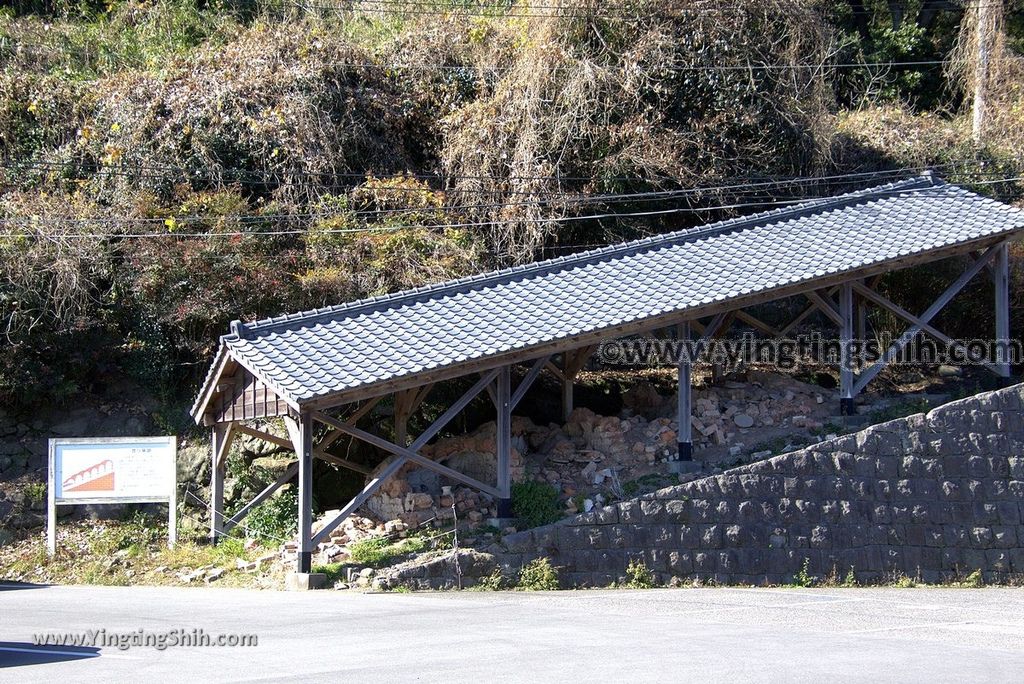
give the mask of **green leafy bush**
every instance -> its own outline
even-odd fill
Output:
[[[626,586],[633,589],[646,589],[653,588],[656,584],[654,576],[642,561],[636,560],[631,560],[626,569],[626,575],[627,579]]]
[[[814,586],[817,582],[818,578],[809,573],[810,559],[805,559],[801,567],[794,575],[792,585],[801,588],[809,588]]]
[[[427,544],[423,537],[413,536],[394,542],[386,537],[373,537],[353,543],[348,546],[351,561],[356,564],[378,567],[386,564],[398,557],[424,550]]]
[[[298,493],[296,488],[288,488],[253,508],[243,522],[248,535],[271,544],[278,544],[295,535],[297,529]]]
[[[531,481],[512,484],[512,505],[514,514],[530,527],[535,527],[548,524],[557,521],[563,516],[558,504],[559,491],[550,484]]]
[[[538,558],[525,565],[521,570],[519,575],[518,588],[524,590],[550,591],[559,589],[560,585],[556,569],[551,566],[549,559],[545,558]]]
[[[475,586],[470,589],[477,591],[499,591],[505,589],[511,588],[512,584],[509,579],[497,568],[490,573],[490,574],[480,578]]]

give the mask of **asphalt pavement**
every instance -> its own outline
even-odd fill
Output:
[[[384,594],[327,591],[296,593],[207,588],[120,587],[0,585],[0,681],[145,681],[264,682],[300,678],[310,681],[503,681],[556,682],[607,681],[808,682],[885,682],[1020,681],[1024,667],[1024,589],[745,589],[719,588],[616,591]],[[35,646],[33,637],[45,634],[87,635],[87,641]],[[179,645],[188,640],[245,639],[256,636],[256,645]],[[117,647],[133,638],[148,639],[150,646]]]

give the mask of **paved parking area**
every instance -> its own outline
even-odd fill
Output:
[[[534,593],[366,594],[342,592],[285,593],[208,588],[44,587],[0,590],[0,676],[0,681],[57,680],[76,681],[276,681],[298,676],[317,681],[344,677],[354,681],[606,681],[658,679],[720,681],[896,681],[1019,680],[1024,667],[1024,590],[1014,588],[954,589],[684,589]],[[256,633],[256,647],[152,648],[33,648],[32,634],[49,630],[80,632],[105,628],[108,634],[136,631],[223,634]]]

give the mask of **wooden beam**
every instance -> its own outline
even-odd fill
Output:
[[[296,451],[298,459],[298,538],[299,542],[297,562],[297,573],[309,573],[311,569],[313,544],[312,539],[312,489],[313,485],[312,418],[310,412],[303,412],[297,422],[298,428]]]
[[[840,410],[842,415],[852,416],[854,412],[853,398],[854,394],[854,360],[853,356],[854,320],[853,291],[852,283],[848,282],[840,285],[839,298],[840,338]]]
[[[685,354],[680,353],[677,371],[677,398],[677,459],[683,461],[692,461],[692,409],[691,405],[692,389],[692,359],[686,358]],[[684,322],[677,325],[677,342],[683,343],[691,339],[690,322]]]
[[[394,416],[393,414],[395,437],[395,442],[404,446],[408,444],[408,421],[412,411],[411,404],[418,392],[418,388],[403,390],[395,393],[394,398]]]
[[[399,455],[367,483],[363,490],[314,536],[313,541],[314,546],[318,544],[348,517],[352,514],[410,459],[405,455]],[[464,408],[483,391],[484,387],[488,386],[498,374],[498,369],[493,369],[486,373],[443,414],[438,418],[409,446],[408,450],[417,451],[425,445],[441,430]],[[356,428],[318,413],[317,420],[337,429],[338,424],[350,429]],[[341,431],[347,433],[347,429]]]
[[[784,337],[813,313],[819,309],[818,305],[812,301],[808,305],[803,311],[788,324],[780,330],[780,337]],[[827,289],[826,294],[830,299],[838,290],[838,285]]]
[[[841,327],[843,324],[843,319],[841,315],[836,309],[829,295],[827,300],[820,292],[810,291],[803,294],[817,306],[816,307],[836,324]]]
[[[989,248],[982,257],[972,265],[951,285],[942,293],[939,297],[919,318],[920,322],[927,323],[958,293],[963,289],[966,285],[997,253],[1000,245],[994,245]],[[919,324],[913,324],[890,346],[881,359],[870,367],[863,371],[854,388],[854,394],[860,393],[870,382],[895,356],[915,336],[922,330]]]
[[[347,423],[354,425],[380,403],[384,398],[384,394],[370,399],[366,401],[355,411],[343,420]],[[314,449],[314,454],[319,457],[327,453],[327,449],[343,436],[344,434],[333,430],[328,432],[321,441]]]
[[[236,425],[232,423],[214,425],[211,431],[211,476],[209,509],[210,525],[210,542],[216,544],[223,533],[224,484],[226,473],[226,460]]]
[[[545,365],[545,369],[550,371],[558,380],[563,381],[565,380],[565,377],[561,370],[554,362],[549,360]],[[548,358],[551,359],[550,355]]]
[[[499,490],[425,457],[409,448],[397,445],[382,438],[354,427],[346,425],[324,414],[314,413],[314,418],[318,421],[344,431],[360,440],[413,462],[423,467],[434,471],[475,488],[497,498],[501,498]]]
[[[767,335],[774,337],[781,337],[779,331],[771,326],[761,321],[745,311],[740,310],[736,312],[736,318],[740,321]]]
[[[501,369],[497,379],[497,391],[498,397],[496,427],[496,472],[498,507],[498,518],[512,517],[511,504],[511,421],[512,403],[510,366],[506,366]],[[539,369],[542,364],[536,364],[535,368]]]
[[[723,327],[728,316],[728,312],[722,312],[713,317],[709,324],[704,329],[700,339],[701,343],[706,343],[712,339],[717,337],[724,331]]]
[[[235,429],[240,433],[290,450],[294,450],[295,441],[282,437],[241,424],[237,424]],[[285,416],[286,427],[294,424],[294,419]]]
[[[1004,242],[999,246],[992,261],[994,286],[995,306],[995,339],[997,356],[994,371],[1003,378],[1011,378],[1009,351],[1010,334],[1009,279],[1009,242]]]
[[[365,485],[362,491],[340,510],[338,515],[322,527],[312,538],[312,543],[314,547],[323,542],[337,526],[350,516],[361,506],[391,477],[408,461],[403,457],[397,457]]]
[[[578,349],[572,356],[569,367],[565,371],[568,378],[575,378],[586,364],[598,347],[598,345],[589,345]]]
[[[372,474],[372,469],[366,466],[352,462],[352,461],[325,453],[319,453],[314,449],[314,457],[324,461],[352,471],[367,475]]]
[[[227,423],[225,431],[218,443],[215,456],[217,466],[222,468],[225,463],[229,452],[239,431],[242,426],[237,423]]]

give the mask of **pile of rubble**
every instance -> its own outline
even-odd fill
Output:
[[[574,411],[565,425],[539,425],[517,416],[512,424],[513,444],[511,458],[513,482],[528,480],[547,482],[558,491],[567,515],[637,494],[638,489],[666,486],[679,481],[662,463],[676,458],[678,423],[673,419],[677,398],[659,395],[653,386],[642,381],[624,396],[625,409],[619,417],[601,416],[583,407]],[[771,441],[793,442],[775,448],[794,447],[814,440],[837,405],[835,393],[779,375],[752,372],[747,383],[731,383],[694,391],[693,438],[696,458],[712,465],[769,457],[774,450],[763,448]],[[498,513],[491,497],[464,486],[454,486],[436,473],[408,463],[365,503],[363,511],[369,516],[346,519],[317,550],[321,562],[338,562],[348,559],[347,545],[369,537],[385,535],[396,537],[425,526],[476,528]],[[470,434],[444,439],[423,448],[423,455],[486,483],[495,481],[495,424],[489,422]],[[338,514],[329,510],[317,524],[316,530]],[[378,466],[376,473],[388,467],[389,459]],[[295,553],[293,543],[286,552]]]

